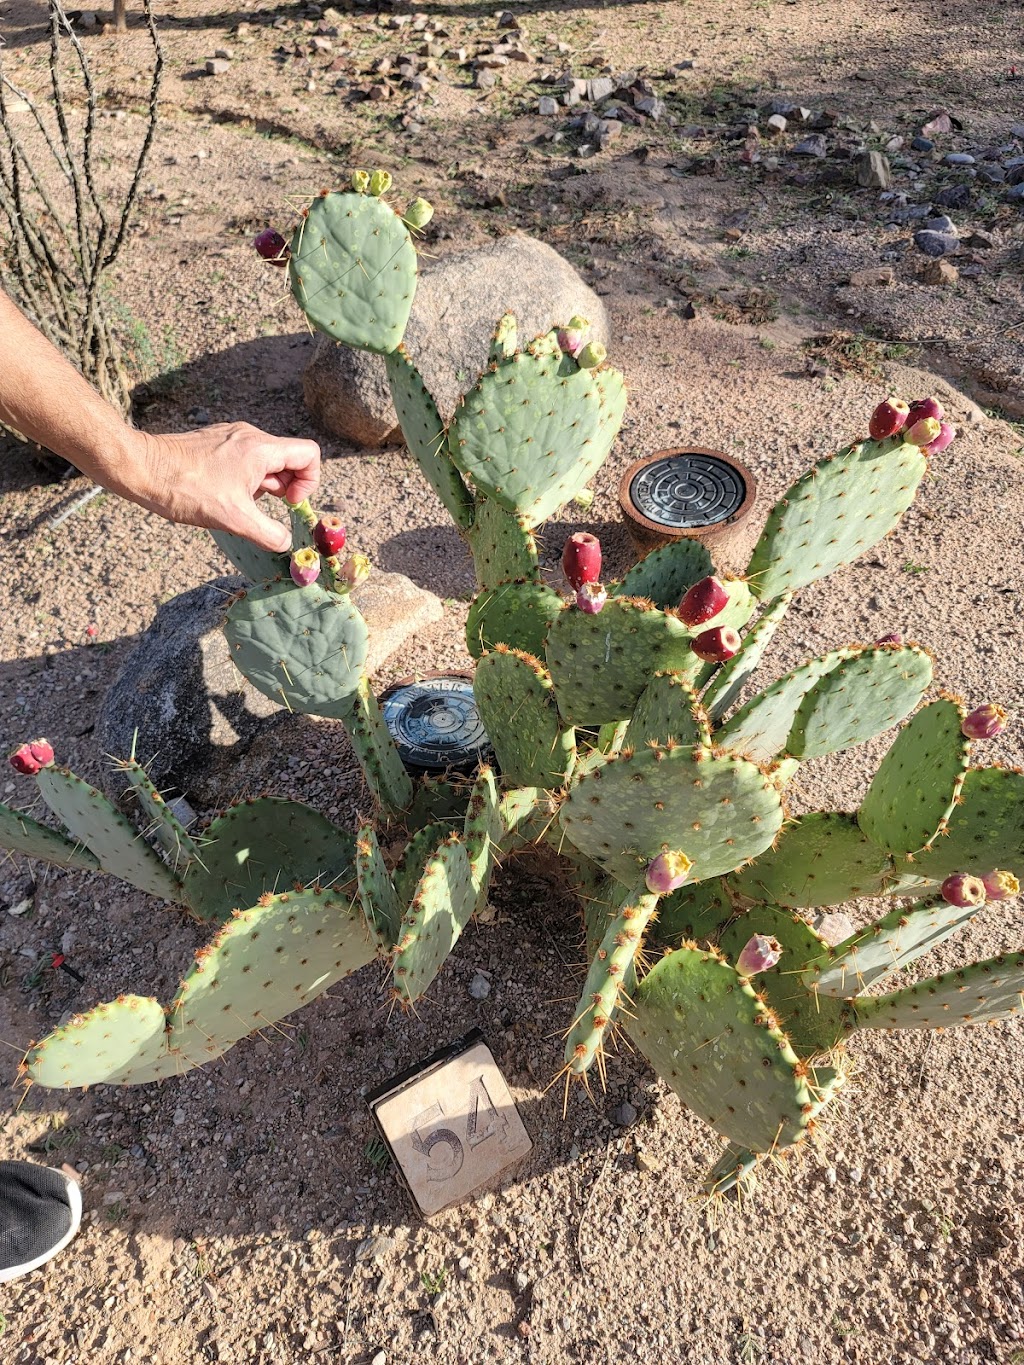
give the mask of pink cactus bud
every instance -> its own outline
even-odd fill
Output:
[[[729,594],[724,584],[715,576],[708,576],[692,586],[681,599],[678,609],[678,614],[683,623],[690,627],[701,625],[718,615],[729,603]]]
[[[9,762],[16,772],[23,775],[35,775],[41,768],[50,766],[54,761],[54,750],[45,738],[21,744],[9,757]]]
[[[585,582],[576,593],[576,605],[578,609],[588,614],[598,614],[603,608],[606,603],[608,594],[601,583]]]
[[[930,397],[925,399],[915,400],[910,404],[907,425],[910,426],[922,419],[933,419],[940,422],[945,416],[945,412],[941,405],[936,398]]]
[[[645,876],[648,890],[654,894],[666,895],[682,886],[686,881],[693,865],[691,860],[681,851],[671,851],[665,850],[649,862]]]
[[[319,556],[314,548],[306,547],[293,552],[290,561],[290,573],[293,580],[300,587],[307,586],[315,582],[319,575],[321,566]]]
[[[290,249],[284,237],[276,231],[268,228],[257,235],[254,241],[255,248],[260,256],[272,264],[282,267],[286,266],[290,253]]]
[[[312,534],[315,547],[322,555],[329,556],[338,554],[346,545],[346,529],[339,517],[332,515],[322,515],[314,526]]]
[[[369,558],[364,554],[357,552],[351,555],[341,566],[339,571],[340,575],[350,588],[355,588],[368,579],[371,567]]]
[[[985,888],[988,901],[1000,901],[1018,895],[1020,891],[1020,882],[1013,873],[1003,870],[995,870],[981,877]]]
[[[576,359],[586,343],[585,333],[576,329],[567,327],[558,330],[557,335],[558,344],[561,350]]]
[[[975,740],[990,739],[1000,734],[1005,728],[1008,717],[1006,709],[994,703],[986,703],[972,710],[964,719],[961,726],[962,733],[967,737]]]
[[[741,638],[736,630],[730,627],[716,627],[703,632],[695,637],[691,642],[691,649],[701,659],[708,662],[723,662],[733,657],[740,648]]]
[[[941,422],[937,419],[925,417],[913,423],[908,425],[904,433],[904,439],[909,443],[921,447],[927,447],[937,440],[941,434]]]
[[[782,954],[782,946],[776,938],[755,933],[747,942],[736,961],[736,969],[743,976],[755,975],[765,971],[777,964]]]
[[[898,632],[892,632],[879,638],[876,642],[877,646],[888,645],[902,646],[904,642],[903,636]]]
[[[891,436],[902,430],[907,421],[910,406],[900,400],[890,398],[877,406],[873,413],[869,422],[869,433],[873,440],[881,440]]]
[[[602,560],[601,546],[597,536],[584,532],[577,532],[570,535],[565,543],[562,558],[562,565],[566,578],[573,589],[578,592],[585,584],[596,583],[600,580]]]
[[[986,887],[982,879],[965,873],[953,873],[941,883],[941,894],[947,903],[962,908],[980,906],[985,903],[987,894]]]
[[[929,456],[937,454],[947,448],[956,436],[956,428],[942,419],[939,423],[940,433],[938,437],[924,448],[924,453]]]

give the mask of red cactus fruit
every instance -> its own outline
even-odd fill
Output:
[[[937,454],[947,448],[956,436],[956,429],[944,420],[939,420],[940,432],[938,437],[924,448],[924,453],[929,456]]]
[[[718,615],[729,604],[729,594],[724,584],[715,576],[708,576],[692,586],[681,599],[678,609],[679,618],[689,627],[701,625]]]
[[[648,863],[645,878],[647,887],[650,892],[660,895],[668,894],[682,886],[686,882],[693,865],[691,860],[681,851],[666,851],[659,854]]]
[[[1016,876],[1012,872],[1001,870],[994,870],[982,877],[988,901],[1000,901],[1018,895],[1020,891],[1020,884]]]
[[[314,526],[312,534],[315,547],[320,553],[326,556],[337,554],[346,546],[346,529],[339,517],[332,515],[322,515]]]
[[[929,418],[940,422],[945,416],[945,412],[941,405],[936,398],[930,397],[925,399],[913,400],[910,407],[906,425],[910,426],[922,419]]]
[[[782,947],[777,939],[756,933],[747,942],[736,961],[736,969],[742,976],[751,976],[765,971],[777,964],[782,954]]]
[[[606,603],[608,594],[600,583],[585,582],[576,593],[576,604],[577,608],[587,614],[596,614],[600,612]]]
[[[301,587],[307,586],[315,582],[319,575],[321,566],[319,556],[314,548],[307,547],[293,552],[290,561],[290,574],[294,582]]]
[[[897,399],[890,398],[877,406],[869,420],[869,433],[873,440],[881,440],[891,436],[902,430],[907,421],[910,410],[909,405]]]
[[[282,267],[286,266],[290,253],[290,249],[284,237],[275,230],[268,228],[258,234],[254,240],[254,246],[260,256],[272,264]]]
[[[737,631],[731,627],[716,627],[703,632],[695,637],[691,643],[691,648],[698,657],[708,662],[723,662],[733,657],[740,648],[741,639]]]
[[[9,762],[16,772],[23,775],[35,775],[41,768],[49,766],[54,762],[54,752],[47,739],[38,739],[21,745],[9,755]]]
[[[573,589],[578,592],[585,584],[596,583],[600,580],[602,557],[601,547],[598,538],[588,532],[577,532],[570,535],[565,543],[562,558],[562,565],[566,578]]]
[[[985,903],[987,894],[986,887],[982,879],[965,873],[953,873],[941,883],[941,894],[947,903],[962,908],[971,908]]]
[[[898,632],[891,632],[879,638],[876,642],[877,646],[888,645],[902,646],[904,642],[902,634]]]
[[[937,418],[923,417],[908,425],[904,432],[905,439],[908,443],[922,447],[928,447],[941,436],[941,423]]]
[[[986,703],[972,710],[964,719],[961,726],[962,733],[968,738],[976,740],[990,739],[1000,734],[1005,728],[1008,717],[1006,709],[994,703]]]

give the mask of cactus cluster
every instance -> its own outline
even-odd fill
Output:
[[[585,909],[588,970],[578,1005],[566,1021],[565,1077],[603,1074],[608,1043],[620,1027],[674,1091],[729,1143],[707,1184],[716,1193],[749,1178],[761,1159],[804,1141],[845,1079],[844,1044],[859,1029],[925,1027],[993,1020],[1024,1011],[1024,954],[1011,952],[909,985],[900,973],[989,904],[1017,894],[1024,871],[1024,773],[973,763],[972,748],[1001,731],[1006,712],[933,692],[933,659],[923,646],[895,638],[837,648],[751,694],[750,683],[796,592],[866,552],[893,529],[953,433],[936,401],[884,403],[871,418],[869,435],[815,465],[774,507],[742,576],[717,575],[705,547],[686,538],[653,551],[617,582],[602,582],[600,544],[583,531],[569,537],[562,559],[565,585],[544,580],[533,530],[584,489],[614,443],[626,402],[623,382],[577,317],[519,348],[514,319],[499,322],[487,367],[446,425],[402,341],[417,281],[413,230],[430,216],[421,199],[401,216],[387,200],[390,176],[355,172],[350,189],[318,196],[287,243],[256,244],[268,261],[288,264],[294,295],[316,328],[382,357],[409,448],[471,548],[480,587],[466,626],[476,701],[496,759],[472,778],[427,779],[407,773],[364,673],[368,633],[350,592],[369,567],[348,549],[340,522],[294,507],[292,557],[269,555],[220,534],[215,538],[251,583],[229,607],[225,631],[240,672],[287,708],[344,722],[379,812],[354,838],[302,804],[266,799],[229,808],[198,837],[175,821],[133,756],[122,767],[151,825],[140,833],[97,791],[57,766],[44,740],[16,751],[15,767],[34,778],[66,834],[0,807],[0,844],[62,865],[110,872],[219,926],[169,1006],[128,995],[74,1019],[28,1052],[27,1077],[47,1085],[149,1081],[210,1060],[262,1021],[278,1018],[372,958],[388,963],[395,999],[411,1004],[428,990],[469,920],[482,909],[497,858],[537,843],[551,844]],[[875,738],[900,726],[857,811],[789,812],[785,795],[804,764]],[[882,896],[892,908],[833,948],[812,930],[807,911]]]

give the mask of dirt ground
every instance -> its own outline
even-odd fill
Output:
[[[550,1091],[583,962],[577,909],[537,866],[520,861],[497,879],[494,923],[470,928],[416,1016],[387,1015],[383,985],[366,970],[272,1033],[240,1043],[221,1064],[161,1086],[21,1095],[12,1082],[20,1054],[66,1015],[126,989],[167,998],[204,936],[174,912],[106,878],[0,864],[0,1035],[12,1085],[0,1129],[0,1155],[71,1164],[81,1175],[87,1220],[75,1245],[44,1270],[0,1292],[0,1353],[14,1364],[226,1361],[236,1365],[667,1361],[705,1365],[1024,1362],[1024,1025],[856,1040],[854,1080],[818,1147],[784,1169],[765,1168],[751,1200],[711,1210],[696,1192],[720,1144],[632,1054],[611,1060],[606,1095]],[[295,6],[211,10],[193,0],[168,0],[158,11],[168,64],[159,127],[135,228],[114,279],[141,387],[137,420],[151,431],[234,418],[323,441],[323,505],[346,516],[351,542],[445,598],[447,617],[395,656],[376,684],[412,671],[467,663],[459,631],[473,587],[471,566],[445,516],[403,449],[361,454],[316,431],[302,406],[300,376],[311,342],[279,279],[250,250],[253,230],[289,222],[302,198],[360,164],[389,166],[403,195],[426,194],[438,207],[424,249],[437,253],[520,229],[550,240],[606,298],[632,401],[585,526],[599,531],[613,570],[630,562],[614,496],[620,471],[638,455],[684,441],[736,451],[761,479],[757,518],[811,461],[862,430],[867,412],[885,394],[939,393],[960,429],[897,532],[863,561],[804,592],[775,645],[763,681],[828,648],[898,630],[935,651],[937,682],[975,702],[993,699],[1021,713],[1020,636],[1024,432],[1024,374],[1021,206],[975,184],[957,227],[989,233],[991,247],[960,249],[955,287],[922,284],[908,225],[889,226],[876,189],[858,189],[841,154],[813,171],[765,143],[766,165],[739,162],[748,109],[776,98],[836,113],[832,149],[913,137],[938,105],[963,125],[937,141],[940,154],[1002,146],[1012,156],[1024,88],[1006,77],[1021,56],[1016,4],[876,5],[863,0],[517,5],[528,48],[552,61],[509,64],[489,91],[444,57],[425,95],[352,102],[373,62],[420,46],[370,5],[327,19]],[[0,745],[46,733],[63,759],[95,779],[105,762],[91,735],[102,693],[159,603],[225,569],[210,539],[104,496],[52,531],[46,518],[83,485],[44,484],[25,450],[6,444],[0,469],[4,570],[0,586]],[[474,1024],[483,1028],[535,1141],[533,1155],[500,1190],[422,1224],[374,1153],[363,1094]],[[655,84],[668,109],[586,160],[536,112],[543,74],[644,68],[652,77],[685,60],[695,65]],[[242,764],[224,798],[264,790],[303,798],[348,825],[367,802],[338,726],[294,717]],[[127,37],[87,34],[104,110],[105,177],[115,184],[139,135],[146,42],[134,24]],[[810,765],[795,788],[798,807],[853,808],[886,744]],[[0,9],[4,71],[29,91],[43,86],[42,6],[11,0]],[[926,959],[928,974],[1022,943],[1019,902],[985,910],[965,934]],[[457,0],[423,9],[453,49],[499,39],[494,10]],[[893,183],[914,204],[959,175],[933,161]],[[987,748],[984,761],[1024,762],[1020,721]],[[889,265],[892,285],[848,285],[851,272]],[[219,47],[233,51],[225,75],[199,74]],[[545,528],[552,565],[570,523]],[[467,990],[478,968],[492,974],[487,1000]],[[85,981],[49,968],[59,949]],[[625,1100],[639,1116],[626,1128],[611,1119]],[[24,788],[0,776],[3,800],[23,800]],[[324,26],[332,48],[309,51]]]

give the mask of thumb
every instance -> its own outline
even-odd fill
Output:
[[[236,529],[236,533],[249,540],[259,548],[269,552],[286,553],[290,552],[292,539],[290,527],[269,517],[253,505],[250,513]]]

